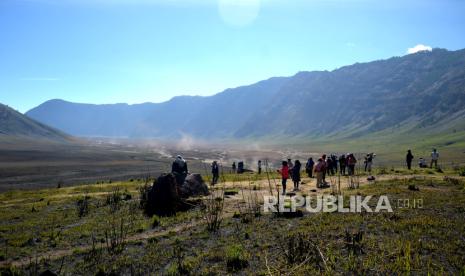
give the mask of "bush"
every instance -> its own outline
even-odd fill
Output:
[[[144,210],[144,213],[148,215],[150,210],[148,210],[149,204],[149,193],[151,189],[151,185],[150,185],[147,183],[145,183],[145,184],[139,187],[139,191],[140,197],[139,205],[140,209]]]
[[[245,250],[242,245],[238,244],[233,244],[235,245],[229,246],[226,250],[226,261],[227,269],[230,271],[237,271],[242,269],[248,266],[249,263],[248,258],[249,260],[249,255]]]
[[[383,174],[388,174],[388,171],[386,167],[380,167],[378,171],[378,174],[382,175]]]
[[[118,187],[114,188],[111,193],[107,194],[106,200],[105,201],[106,205],[110,207],[111,212],[115,212],[120,209],[120,207],[122,199],[121,193]]]
[[[60,188],[64,185],[64,181],[63,180],[59,180],[57,184],[57,188],[59,189]]]
[[[465,167],[461,167],[463,168],[460,168],[458,172],[459,176],[465,176]]]
[[[158,216],[154,215],[152,219],[152,220],[151,224],[152,228],[156,228],[157,227],[161,224],[160,219]]]
[[[209,198],[205,200],[205,217],[207,221],[207,230],[211,232],[215,232],[219,229],[222,222],[223,216],[224,202],[224,198],[222,197],[215,197],[212,193],[209,197]]]
[[[84,198],[79,199],[76,203],[76,208],[77,214],[79,218],[83,217],[87,215],[89,211],[89,201],[90,197],[86,195]]]
[[[17,268],[13,266],[7,265],[9,266],[0,267],[0,275],[11,276],[19,275],[23,275],[23,273]]]
[[[191,271],[192,271],[194,266],[192,261],[185,257],[185,254],[183,245],[179,239],[176,239],[173,246],[173,253],[174,263],[173,263],[168,267],[167,272],[168,275],[191,275]]]

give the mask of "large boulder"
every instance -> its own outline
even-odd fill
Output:
[[[186,198],[194,196],[198,196],[207,195],[209,194],[208,186],[205,183],[200,174],[189,174],[186,178],[183,184],[179,188],[179,193],[182,198]]]
[[[175,178],[172,174],[163,174],[159,176],[149,192],[147,206],[147,213],[151,215],[151,214],[155,214],[161,216],[169,216],[174,215],[179,208],[181,201],[180,197],[178,193],[178,189]]]

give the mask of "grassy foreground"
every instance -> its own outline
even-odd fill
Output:
[[[226,197],[220,227],[214,232],[207,231],[208,198],[204,198],[204,203],[188,211],[167,218],[145,217],[139,207],[139,188],[144,184],[136,180],[123,182],[30,191],[7,192],[0,194],[0,232],[2,273],[11,273],[36,275],[48,269],[56,273],[72,275],[112,274],[143,275],[153,274],[178,275],[213,275],[229,273],[266,275],[289,274],[293,275],[326,274],[465,274],[465,183],[462,176],[445,177],[435,172],[412,176],[401,170],[397,170],[392,173],[392,179],[362,186],[358,189],[343,191],[345,197],[352,194],[377,196],[387,195],[393,205],[394,213],[306,213],[300,218],[284,218],[271,214],[247,214],[247,206],[252,202],[240,197]],[[261,177],[238,179],[226,176],[236,181],[258,181]],[[421,198],[422,206],[413,206]],[[408,189],[410,184],[419,190]],[[315,185],[307,180],[305,185]],[[329,193],[329,189],[318,193]]]

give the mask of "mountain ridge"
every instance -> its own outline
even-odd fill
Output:
[[[354,137],[404,125],[411,124],[413,130],[432,126],[454,114],[461,114],[459,119],[463,117],[465,102],[465,50],[449,51],[442,49],[435,49],[430,52],[423,52],[381,60],[344,66],[331,71],[302,71],[290,77],[274,77],[250,85],[227,89],[212,96],[179,96],[163,103],[121,104],[99,105],[70,103],[60,100],[50,100],[25,113],[30,117],[77,136],[97,136],[143,138],[177,138],[187,135],[195,137],[216,139],[275,136],[332,136],[342,133]]]
[[[60,131],[35,120],[34,120],[6,105],[0,104],[0,138],[18,139],[23,138],[43,139],[53,141],[66,142],[71,141],[72,137]]]

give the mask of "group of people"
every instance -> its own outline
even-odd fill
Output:
[[[307,162],[305,168],[309,178],[314,178],[313,174],[314,172],[317,180],[316,185],[319,188],[326,186],[326,175],[334,175],[338,173],[338,168],[341,175],[345,175],[347,170],[349,176],[354,175],[355,173],[355,167],[357,160],[353,153],[347,153],[347,155],[343,154],[338,157],[334,153],[328,156],[324,154],[318,159],[316,163],[313,160],[313,158],[309,158]],[[371,153],[367,155],[366,161],[371,163],[365,167],[371,171],[372,162],[375,154]]]
[[[437,150],[437,149],[434,148],[431,153],[430,169],[431,167],[432,169],[434,164],[434,169],[438,167],[439,154]],[[411,170],[412,162],[414,158],[414,157],[411,150],[409,149],[407,152],[406,158],[406,162],[408,170]],[[426,168],[428,167],[427,162],[425,158],[421,157],[419,160],[418,164],[420,168]]]
[[[346,169],[349,176],[355,175],[355,167],[358,161],[352,152],[338,156],[334,154],[327,155],[323,154],[315,163],[313,158],[309,158],[305,165],[305,170],[309,178],[316,177],[316,185],[318,189],[327,186],[326,178],[327,174],[331,176],[337,174],[346,175]],[[298,191],[301,180],[301,163],[298,159],[293,163],[291,159],[287,159],[287,161],[282,161],[281,169],[277,170],[281,174],[283,194],[287,193],[286,192],[287,179],[292,179],[294,186],[294,191]],[[178,183],[183,183],[188,173],[187,162],[178,154],[172,165],[172,171]],[[364,167],[365,171],[371,173],[374,158],[377,154],[369,153],[364,158]],[[212,181],[212,185],[217,184],[219,177],[219,166],[217,161],[213,161],[211,165]],[[430,168],[438,167],[439,152],[434,148],[431,154]],[[410,171],[414,157],[410,148],[407,152],[406,159],[407,167]],[[235,173],[244,170],[244,165],[241,160],[237,169],[235,161],[232,165],[232,171]],[[419,158],[419,165],[422,169],[428,167],[425,158]],[[259,175],[262,171],[262,161],[258,160],[257,166]]]
[[[308,177],[313,178],[313,172],[316,172],[314,168],[320,163],[320,165],[317,170],[317,171],[321,170],[325,172],[325,174],[331,175],[335,175],[339,171],[341,175],[346,175],[346,168],[349,175],[353,175],[355,171],[355,167],[357,160],[352,152],[347,154],[343,154],[338,157],[334,153],[328,156],[324,154],[318,159],[316,165],[313,158],[308,158],[305,168]],[[371,171],[373,160],[375,154],[370,152],[365,158],[365,170]]]

